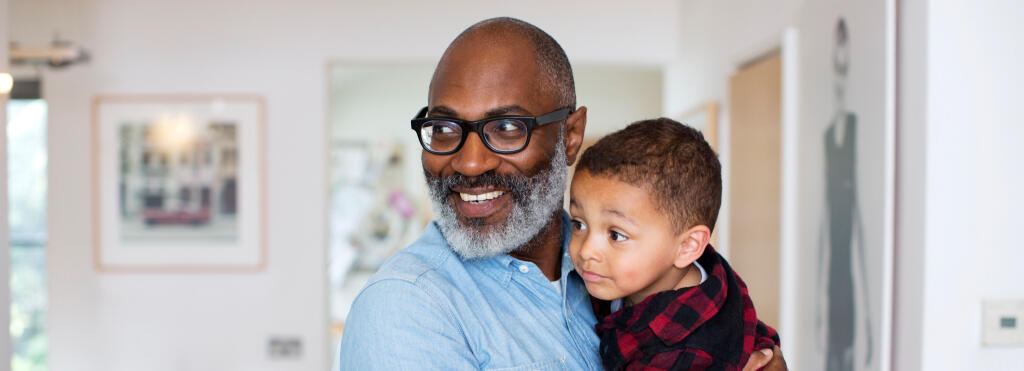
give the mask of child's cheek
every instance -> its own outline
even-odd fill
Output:
[[[580,245],[578,237],[571,237],[569,248],[569,253],[574,262],[579,258]]]
[[[616,273],[619,278],[619,282],[626,285],[630,285],[636,282],[639,277],[639,272],[628,264],[626,265],[618,265],[617,268],[619,268]]]

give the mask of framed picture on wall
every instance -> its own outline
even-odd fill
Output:
[[[95,268],[102,272],[261,271],[266,264],[265,163],[265,105],[262,97],[245,95],[103,95],[94,98],[92,109],[93,247]]]
[[[800,215],[793,227],[795,274],[793,289],[800,299],[792,315],[795,332],[790,343],[801,349],[796,365],[806,369],[851,370],[890,370],[892,365],[895,222],[896,140],[895,88],[897,51],[895,37],[896,14],[888,2],[815,1],[805,3],[796,19],[796,48],[791,56],[799,68],[796,81],[798,136],[794,136],[799,154],[793,164],[797,169],[794,185],[800,192],[793,202]]]

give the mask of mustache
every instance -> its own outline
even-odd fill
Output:
[[[456,174],[448,176],[434,176],[424,169],[424,175],[429,186],[435,195],[441,196],[451,193],[455,187],[473,188],[480,187],[488,187],[508,190],[515,200],[520,200],[528,193],[531,183],[531,178],[523,175],[499,175],[492,170],[477,176],[467,176],[460,174]]]

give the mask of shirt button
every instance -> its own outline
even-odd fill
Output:
[[[520,265],[519,268],[520,272],[523,273],[528,273],[529,269],[529,267],[525,265]]]

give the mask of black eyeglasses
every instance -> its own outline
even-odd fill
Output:
[[[526,148],[534,128],[566,119],[572,110],[568,108],[563,108],[537,117],[519,116],[505,116],[493,117],[475,121],[467,121],[453,118],[425,117],[429,107],[424,107],[419,112],[416,117],[411,120],[411,127],[416,133],[423,148],[430,153],[441,155],[453,154],[462,148],[470,132],[476,132],[486,146],[493,152],[503,154],[510,154],[519,152]]]

